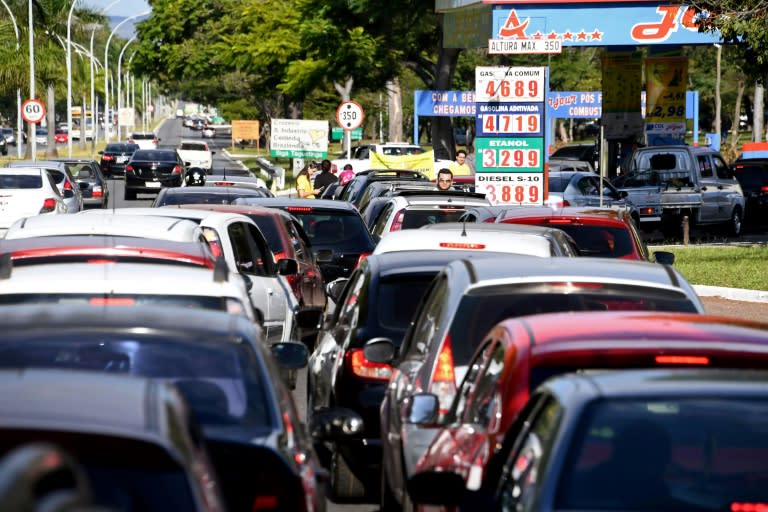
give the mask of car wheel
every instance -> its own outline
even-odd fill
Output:
[[[734,208],[728,226],[729,235],[737,237],[740,235],[742,228],[742,217],[741,210],[738,206]]]
[[[124,199],[127,200],[135,200],[137,199],[137,195],[136,191],[126,188],[124,192]]]
[[[338,503],[351,502],[359,502],[365,498],[365,487],[362,481],[354,474],[342,455],[337,450],[332,454],[331,464],[330,493],[331,500]]]

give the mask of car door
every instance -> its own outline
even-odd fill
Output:
[[[316,262],[314,254],[311,249],[311,245],[309,240],[299,222],[294,219],[285,219],[284,223],[299,266],[301,293],[305,303],[305,307],[317,307],[322,308],[325,304],[325,296],[324,285],[320,269]]]
[[[703,223],[707,223],[716,222],[720,220],[719,208],[718,204],[720,192],[718,188],[719,184],[716,176],[711,158],[709,154],[698,154],[696,157],[696,164],[699,170],[701,191],[702,195],[702,205],[699,212],[698,220]]]
[[[718,204],[719,210],[718,215],[721,220],[726,221],[730,219],[735,205],[739,205],[743,206],[744,196],[740,185],[737,180],[733,177],[733,173],[728,165],[720,155],[712,154],[712,160],[718,185]]]

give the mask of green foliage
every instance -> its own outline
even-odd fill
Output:
[[[760,290],[768,290],[768,247],[762,246],[732,246],[726,247],[676,246],[662,247],[674,253],[676,258],[674,265],[691,283],[696,284]],[[651,250],[663,248],[661,247],[652,247]]]
[[[220,105],[222,116],[226,119],[231,120],[235,119],[242,120],[254,120],[258,119],[259,110],[252,104],[251,104],[244,99],[238,99],[233,101],[223,102]]]

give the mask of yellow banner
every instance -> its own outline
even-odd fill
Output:
[[[370,152],[370,169],[402,169],[420,171],[434,181],[435,177],[434,151],[431,150],[423,153],[407,155],[386,155]]]
[[[646,123],[685,123],[686,91],[687,81],[688,57],[653,57],[645,60],[646,73],[646,97],[647,101],[646,114]]]

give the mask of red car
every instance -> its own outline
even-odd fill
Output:
[[[62,130],[57,129],[55,132],[54,137],[54,141],[57,143],[67,143],[68,141],[68,133]]]
[[[520,207],[504,209],[496,218],[496,223],[512,223],[556,227],[568,233],[576,242],[583,256],[590,256],[648,261],[650,259],[647,248],[629,215],[625,211],[606,207],[565,207],[561,208],[539,207]],[[659,251],[654,253],[654,258],[661,263],[672,264],[675,256],[668,252]]]
[[[768,325],[729,318],[683,313],[641,312],[602,312],[589,312],[543,314],[506,320],[496,325],[477,349],[450,411],[450,422],[442,428],[416,466],[414,473],[425,471],[450,471],[463,475],[468,489],[479,489],[491,455],[501,446],[505,435],[516,435],[517,426],[514,422],[537,386],[553,375],[587,369],[667,368],[768,368]],[[424,393],[410,405],[413,419],[426,425],[438,416],[437,396]]]

